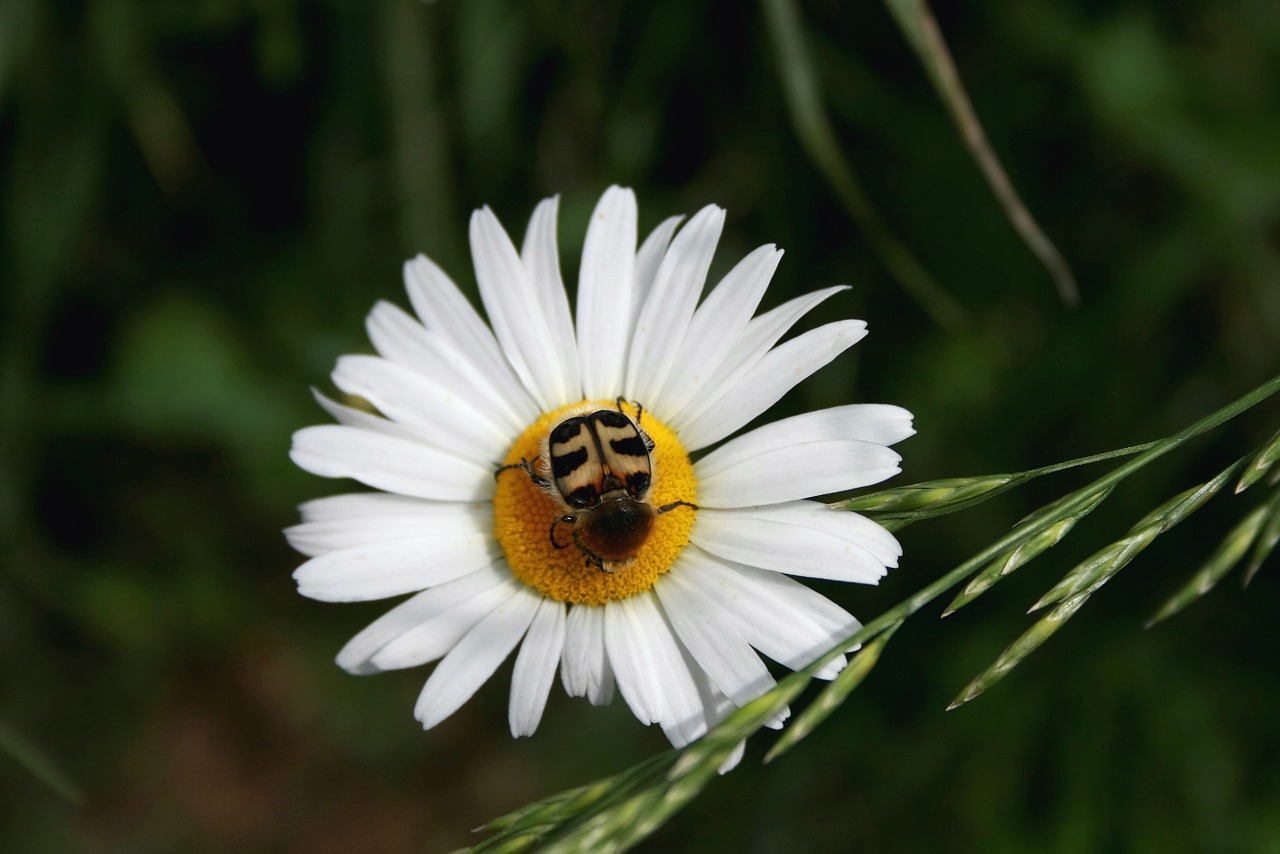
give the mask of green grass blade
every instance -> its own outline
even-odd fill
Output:
[[[876,520],[890,530],[897,530],[911,523],[955,512],[989,500],[1032,479],[1082,466],[1148,451],[1158,443],[1151,442],[1067,461],[1022,472],[935,480],[868,493],[833,505],[842,509],[872,514]],[[1074,493],[1058,501],[1073,500]]]
[[[1248,586],[1256,573],[1280,540],[1280,489],[1277,489],[1267,507],[1268,517],[1264,524],[1255,541],[1249,564],[1245,571],[1243,578],[1243,585]]]
[[[925,509],[938,510],[966,504],[1026,478],[1021,474],[999,474],[982,476],[936,480],[883,490],[853,498],[838,504],[841,509],[862,512],[887,513],[901,513]]]
[[[764,763],[769,763],[787,752],[809,734],[839,708],[851,693],[875,667],[885,646],[892,635],[903,623],[899,622],[883,632],[857,652],[843,671],[790,723],[764,758]]]
[[[1081,591],[1111,577],[1143,550],[1158,536],[1178,524],[1201,507],[1227,484],[1244,464],[1243,458],[1210,480],[1182,492],[1162,504],[1135,523],[1126,537],[1106,547],[1071,569],[1058,584],[1053,587],[1029,609],[1033,612],[1067,599]]]
[[[1078,288],[1072,272],[1059,251],[1042,230],[1021,199],[991,146],[964,87],[936,20],[925,0],[885,0],[885,4],[923,65],[960,136],[1014,229],[1050,274],[1064,303],[1074,306],[1079,300]]]
[[[1014,548],[999,556],[980,571],[952,601],[940,616],[945,617],[971,602],[999,581],[1061,541],[1080,520],[1091,512],[1111,494],[1112,486],[1096,491],[1092,500],[1067,517],[1051,523]],[[1022,525],[1034,525],[1038,519],[1057,508],[1066,499],[1058,499],[1025,519]]]
[[[528,828],[542,823],[549,818],[572,809],[570,805],[584,795],[597,797],[607,791],[614,778],[608,780],[558,793],[548,798],[533,802],[495,819],[476,829],[476,831],[499,831],[514,828]],[[582,806],[590,805],[590,796]]]
[[[0,751],[7,753],[51,790],[72,804],[80,804],[81,795],[78,789],[61,769],[56,762],[28,738],[10,727],[4,721],[0,721]]]
[[[1279,376],[1168,438],[1139,447],[1097,456],[1094,460],[1142,452],[1087,486],[1042,509],[994,543],[839,642],[808,667],[783,679],[774,689],[729,716],[701,740],[680,751],[668,751],[591,786],[577,788],[519,810],[489,825],[502,829],[472,850],[624,851],[643,840],[713,780],[720,765],[739,743],[762,727],[795,698],[825,663],[860,642],[872,647],[876,639],[998,558],[1067,519],[1082,513],[1119,482],[1170,451],[1248,410],[1280,389]],[[952,707],[968,701],[994,684],[1033,651],[1111,577],[1103,573],[1086,588],[1056,605],[957,698]],[[1200,486],[1165,504],[1170,519],[1184,518],[1187,505],[1208,499]],[[1023,474],[1038,476],[1081,463],[1075,460]],[[1165,530],[1165,520],[1152,519],[1149,526],[1154,531]],[[1235,473],[1243,464],[1243,459],[1225,473]]]
[[[547,834],[559,832],[565,828],[613,805],[620,804],[637,792],[650,788],[662,780],[676,759],[676,751],[665,751],[641,762],[624,771],[588,785],[564,791],[525,806],[498,818],[476,830],[497,832],[468,850],[475,852],[526,850],[541,841]]]
[[[621,773],[587,786],[568,790],[508,814],[483,827],[499,831],[468,850],[478,852],[537,850],[551,852],[623,852],[646,838],[706,787],[738,745],[779,714],[800,692],[829,655],[783,680],[771,691],[733,713],[700,740],[680,751],[666,751]]]
[[[1272,437],[1258,452],[1245,468],[1235,489],[1236,494],[1242,492],[1265,475],[1280,457],[1280,430]]]
[[[1241,561],[1252,544],[1267,516],[1267,507],[1263,506],[1256,509],[1235,526],[1198,572],[1193,576],[1185,586],[1166,601],[1157,612],[1144,626],[1148,628],[1179,612],[1192,602],[1209,592],[1223,576]]]
[[[629,849],[651,834],[704,789],[717,775],[718,770],[740,743],[771,720],[797,696],[810,679],[815,665],[785,679],[771,691],[733,713],[703,738],[679,752],[679,757],[662,778],[623,801],[592,812],[583,819],[574,822],[543,844],[540,850],[562,854],[581,852],[621,852]]]
[[[1054,605],[1078,594],[1085,589],[1104,582],[1125,566],[1154,540],[1160,533],[1158,526],[1148,526],[1107,546],[1073,568],[1052,588],[1030,607],[1029,613]]]
[[[1224,487],[1244,465],[1243,458],[1226,469],[1214,478],[1175,496],[1158,507],[1134,525],[1131,531],[1153,524],[1158,524],[1162,533],[1175,526],[1197,510]]]
[[[967,686],[947,708],[951,710],[974,699],[998,682],[1057,631],[1107,579],[1103,578],[1095,585],[1060,603],[1040,619],[1001,654],[997,660]]]
[[[948,616],[971,602],[1003,578],[1059,542],[1074,526],[1078,518],[1069,518],[1054,523],[988,564],[951,602],[942,613],[942,617]]]
[[[941,327],[951,329],[961,326],[965,319],[965,311],[958,301],[943,289],[933,277],[890,230],[868,199],[852,166],[844,156],[825,110],[821,88],[806,42],[801,19],[794,0],[762,0],[765,21],[774,48],[781,87],[796,134],[807,155],[830,185],[880,261],[909,296]]]

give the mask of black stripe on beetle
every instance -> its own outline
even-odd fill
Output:
[[[588,461],[589,453],[584,447],[557,455],[553,455],[551,459],[551,470],[553,477],[558,478],[566,477]]]

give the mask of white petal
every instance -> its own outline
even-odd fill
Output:
[[[388,540],[422,538],[464,530],[486,533],[493,530],[493,507],[486,503],[466,504],[455,502],[436,502],[385,493],[369,493],[369,497],[389,498],[393,500],[383,504],[383,513],[354,513],[318,521],[308,521],[283,531],[291,546],[310,558],[345,548]],[[365,495],[333,495],[339,499],[360,498]]]
[[[512,402],[529,399],[528,392],[517,377],[487,325],[457,287],[439,267],[421,254],[404,265],[406,290],[415,310],[427,329],[448,341],[488,378],[499,395]]]
[[[330,415],[342,425],[359,428],[386,435],[415,440],[420,438],[418,431],[361,409],[335,402],[317,390],[312,389],[313,397]]]
[[[816,420],[834,437],[855,438],[887,445],[892,445],[915,434],[912,414],[902,407],[888,404],[851,404],[813,413]]]
[[[514,668],[509,706],[509,723],[513,737],[530,736],[535,732],[542,716],[556,669],[564,647],[566,618],[564,603],[544,597],[518,653]]]
[[[661,399],[668,375],[674,365],[705,281],[724,222],[724,210],[710,204],[698,212],[673,240],[657,271],[653,286],[636,319],[626,375],[625,393],[629,398],[640,401]]]
[[[850,531],[838,533],[808,524],[807,514],[794,510],[798,504],[811,504],[826,511],[822,514],[838,517],[855,515],[809,502],[794,503],[732,510],[700,509],[690,540],[706,551],[731,561],[787,574],[849,582],[876,584],[886,571],[886,564],[858,542],[859,525],[850,526]]]
[[[874,521],[857,513],[831,508],[819,502],[797,502],[807,506],[816,505],[818,509],[809,510],[795,519],[796,524],[807,525],[846,538],[864,548],[887,567],[898,567],[898,560],[903,554],[902,547],[893,534]],[[776,505],[783,508],[791,505]]]
[[[556,232],[558,196],[544,200],[536,207],[528,226],[521,251],[521,259],[529,279],[533,284],[546,326],[543,345],[553,353],[553,360],[560,373],[558,384],[567,396],[562,404],[579,400],[581,385],[576,342],[569,303],[561,275]]]
[[[427,376],[437,376],[445,374],[437,357],[425,344],[429,334],[425,326],[398,306],[385,300],[378,300],[365,319],[366,331],[376,351],[385,358],[415,370]]]
[[[712,723],[732,710],[732,705],[709,681],[687,650],[677,641],[676,645],[680,658],[680,664],[689,675],[694,694],[690,713],[680,720],[674,717],[659,722],[664,734],[675,748],[681,748],[706,734]]]
[[[764,412],[795,386],[865,336],[866,328],[862,321],[849,320],[831,323],[805,333],[778,346],[763,356],[756,365],[725,390],[722,397],[680,429],[681,438],[690,450],[705,447],[730,435]]]
[[[699,726],[706,727],[697,690],[677,643],[652,592],[645,592],[625,599],[610,601],[605,607],[605,644],[610,663],[616,676],[619,690],[638,719],[645,723],[658,722],[673,743],[687,743],[697,736]]]
[[[718,774],[723,775],[728,773],[738,766],[744,756],[746,741],[744,740],[737,744],[731,753],[717,769]]]
[[[479,290],[495,334],[508,360],[525,386],[545,412],[570,400],[570,390],[562,386],[564,377],[559,367],[555,348],[547,346],[548,327],[539,297],[512,242],[491,210],[486,207],[472,213],[470,230],[470,241]]]
[[[631,309],[631,318],[637,318],[653,286],[657,272],[677,227],[685,217],[677,215],[666,219],[650,232],[636,253]]]
[[[493,469],[407,439],[376,433],[364,429],[339,425],[323,425],[305,428],[294,433],[290,457],[298,466],[316,475],[327,477],[350,477],[376,488],[416,497],[458,501],[474,501],[490,498],[494,490]]]
[[[614,186],[606,191],[595,208],[586,234],[581,263],[577,304],[576,324],[583,391],[586,399],[610,399],[617,395],[622,386],[633,318],[632,309],[637,232],[635,199],[632,191]]]
[[[769,504],[763,507],[747,507],[731,511],[712,511],[714,516],[731,515],[737,519],[766,519],[812,529],[846,540],[865,549],[885,566],[897,566],[897,558],[902,557],[902,548],[896,538],[867,517],[845,510],[839,510],[817,501],[793,501],[780,504]]]
[[[432,615],[388,642],[371,657],[369,664],[380,671],[418,666],[438,659],[445,655],[474,627],[493,612],[500,609],[519,592],[523,585],[511,576],[509,572],[499,584],[487,586],[474,595]]]
[[[564,688],[568,696],[586,696],[594,705],[607,705],[612,698],[614,683],[613,674],[605,651],[604,630],[605,607],[578,604],[570,607],[566,627],[566,635],[561,665],[561,675]]]
[[[379,302],[366,318],[366,329],[375,348],[385,358],[410,368],[438,382],[515,435],[539,415],[539,410],[527,392],[511,379],[511,384],[504,384],[503,377],[490,376],[480,365],[476,364],[452,343],[436,331],[429,330],[399,307],[387,302]]]
[[[481,463],[492,463],[502,459],[512,440],[510,433],[473,407],[467,401],[435,381],[411,369],[379,357],[363,355],[349,355],[340,358],[332,375],[335,385],[346,392],[365,398],[387,417],[418,430],[425,441],[439,448]]]
[[[892,444],[887,439],[897,440],[911,434],[909,413],[896,407],[884,407],[884,409],[895,410],[905,416],[905,422],[898,421],[887,427],[866,423],[867,419],[859,417],[865,406],[853,405],[809,412],[762,425],[725,443],[698,461],[698,479],[713,478],[720,473],[764,453],[794,445],[825,441],[857,440],[880,445]]]
[[[426,730],[432,728],[454,712],[488,679],[521,639],[528,627],[541,602],[541,597],[522,585],[514,596],[479,623],[445,656],[426,683],[415,708],[415,715]]]
[[[379,492],[362,492],[328,496],[306,502],[298,507],[303,523],[338,522],[359,517],[395,516],[419,513],[426,517],[441,513],[457,512],[461,508],[467,508],[468,512],[487,511],[486,506],[481,504],[462,504],[451,502],[436,502]]]
[[[703,705],[706,727],[708,731],[716,726],[737,707],[717,688],[709,680],[705,672],[702,672],[685,648],[685,658],[698,689],[700,699]],[[742,759],[746,744],[745,739],[737,744],[726,759],[717,767],[717,773],[724,774],[736,767]],[[765,725],[770,726],[771,722]]]
[[[448,275],[428,257],[420,254],[403,265],[406,290],[416,314],[425,326],[451,341],[460,349],[481,364],[509,366],[501,349],[490,328]],[[502,375],[508,371],[497,371]]]
[[[502,566],[491,565],[454,581],[422,592],[391,609],[350,640],[337,656],[337,665],[351,672],[362,674],[376,672],[380,669],[371,664],[371,659],[389,643],[417,626],[495,586],[511,580],[511,573]]]
[[[794,670],[799,670],[860,627],[858,621],[834,603],[786,576],[727,562],[692,546],[682,552],[681,559],[691,566],[685,577],[707,596],[725,602],[725,611],[745,640],[765,655]],[[844,659],[838,659],[817,674],[817,678],[831,679],[844,667]]]
[[[902,554],[902,547],[891,533],[875,522],[859,514],[834,508],[820,502],[804,500],[731,510],[711,510],[714,518],[740,520],[750,524],[757,519],[784,523],[813,530],[846,540],[864,549],[887,567],[896,567],[898,559]]]
[[[708,295],[694,314],[675,363],[680,369],[669,376],[669,384],[663,395],[662,405],[672,412],[678,412],[693,398],[721,365],[746,326],[759,303],[783,254],[771,244],[759,247],[739,262]]]
[[[747,566],[738,565],[734,567],[739,579],[754,587],[769,601],[773,602],[780,612],[790,610],[803,615],[827,632],[833,644],[853,634],[861,628],[861,623],[841,607],[824,596],[803,584],[785,576]]]
[[[786,722],[791,716],[791,711],[789,706],[785,706],[762,725],[773,730],[781,730]]]
[[[712,475],[705,475],[695,466],[700,484],[698,502],[702,506],[723,509],[777,503],[854,489],[879,482],[899,472],[900,455],[885,446],[854,440],[825,440],[769,449],[718,470]]]
[[[724,614],[726,603],[704,595],[702,590],[684,578],[689,570],[677,563],[672,570],[659,579],[653,588],[679,640],[713,684],[735,704],[742,707],[776,685],[765,665]]]
[[[718,400],[746,374],[751,371],[776,342],[805,314],[834,294],[846,289],[848,286],[835,286],[797,297],[749,321],[732,343],[730,349],[718,368],[703,383],[703,392],[690,400],[677,412],[664,419],[679,431]]]
[[[604,635],[606,650],[616,674],[623,697],[635,716],[645,725],[661,720],[667,715],[665,696],[656,666],[652,659],[654,654],[653,646],[648,641],[648,636],[659,632],[648,628],[649,624],[644,618],[653,609],[650,602],[644,611],[634,602],[642,596],[610,601],[605,607]]]
[[[869,404],[853,404],[805,413],[766,424],[729,441],[705,457],[699,464],[699,476],[712,477],[716,473],[764,451],[788,445],[827,440],[857,440],[888,446],[914,434],[910,413],[898,406]]]
[[[437,532],[429,537],[383,540],[329,552],[304,562],[293,574],[300,594],[321,601],[368,601],[414,592],[449,581],[488,565],[502,556],[489,530],[468,530],[469,526],[460,526],[456,529]]]
[[[287,528],[284,533],[292,547],[310,557],[337,550],[388,540],[423,538],[460,531],[492,532],[493,527],[491,506],[484,503],[433,502],[382,493],[334,496],[302,505],[304,523]],[[341,507],[351,508],[349,512],[342,512]]]
[[[698,663],[687,647],[682,644],[681,650],[698,692],[700,701],[704,709],[704,717],[709,727],[714,727],[738,707],[716,686],[707,673]]]
[[[687,650],[681,645],[669,623],[662,613],[664,636],[671,638],[671,647],[662,650],[666,658],[664,669],[672,676],[666,685],[668,717],[659,722],[663,732],[674,747],[679,748],[691,743],[706,734],[709,728],[708,709],[704,706],[702,696],[694,676],[697,667]],[[654,596],[655,608],[662,612]]]
[[[853,489],[882,481],[899,471],[900,455],[881,445],[855,440],[823,440],[763,449],[753,455],[723,466],[716,465],[714,474],[704,474],[699,463],[694,467],[699,481],[698,502],[700,506],[723,509],[777,503]]]

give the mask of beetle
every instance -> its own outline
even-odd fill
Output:
[[[650,534],[656,517],[679,507],[697,508],[686,500],[658,506],[650,499],[654,482],[653,441],[642,429],[643,408],[637,403],[634,421],[622,408],[623,400],[619,397],[616,409],[601,408],[594,404],[584,404],[568,411],[541,440],[537,469],[527,460],[497,467],[495,478],[508,469],[521,469],[556,502],[559,512],[552,522],[549,535],[553,548],[564,549],[571,543],[557,541],[556,528],[564,523],[572,526],[572,543],[584,556],[586,565],[611,573],[631,566]]]

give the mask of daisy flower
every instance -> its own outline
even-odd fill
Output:
[[[428,729],[464,704],[518,646],[508,705],[513,736],[535,732],[558,668],[565,692],[605,705],[617,690],[641,723],[658,723],[673,745],[683,746],[776,684],[760,655],[798,670],[860,627],[853,615],[789,576],[875,584],[902,553],[895,538],[871,520],[809,499],[876,483],[898,472],[900,457],[888,447],[913,433],[909,412],[891,405],[846,405],[786,418],[730,438],[797,384],[866,335],[862,320],[838,320],[777,343],[805,314],[842,288],[818,290],[754,316],[783,252],[768,244],[748,254],[700,300],[725,213],[708,205],[682,226],[679,216],[664,221],[637,247],[637,210],[632,191],[614,186],[599,200],[587,230],[573,310],[561,279],[556,237],[557,199],[544,200],[535,210],[519,250],[487,207],[472,214],[469,240],[487,323],[442,270],[422,255],[404,265],[405,286],[416,317],[387,302],[376,304],[366,322],[377,355],[344,355],[331,376],[336,387],[377,412],[316,396],[337,422],[296,432],[291,455],[297,466],[323,477],[351,478],[377,490],[321,498],[301,506],[302,523],[286,531],[290,543],[310,559],[294,572],[301,594],[324,601],[363,601],[413,594],[355,636],[336,657],[340,667],[361,674],[438,662],[416,702],[415,717]],[[839,658],[818,675],[831,679],[845,663]]]

